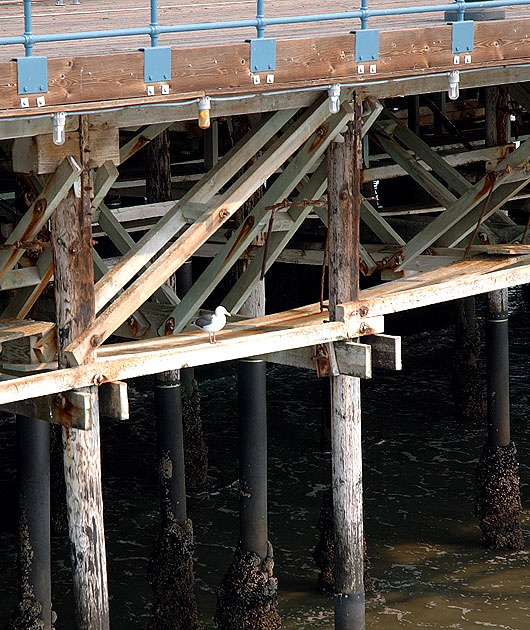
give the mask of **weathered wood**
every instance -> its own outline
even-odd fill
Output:
[[[262,148],[267,142],[294,114],[293,109],[277,113],[259,128],[252,131],[239,143],[207,174],[177,203],[163,217],[154,227],[131,248],[116,267],[96,284],[96,311],[100,310],[121,289],[135,276],[168,241],[184,227],[182,210],[188,202],[199,203],[209,201],[242,167],[251,156]]]
[[[167,131],[171,123],[160,123],[156,124],[150,125],[140,131],[124,145],[120,147],[119,154],[120,164],[126,161],[140,150],[147,145],[149,146],[152,140]]]
[[[365,624],[363,563],[364,549],[362,495],[361,412],[360,378],[339,375],[330,377],[331,395],[332,475],[335,552],[335,630],[364,630]],[[329,264],[329,308],[331,321],[337,319],[340,312],[338,305],[346,300],[356,302],[359,297],[359,231],[360,227],[362,150],[361,131],[361,104],[359,97],[354,96],[354,119],[349,124],[342,143],[332,143],[328,152]]]
[[[41,135],[30,138],[29,137],[16,139],[13,148],[13,168],[15,172],[42,174],[53,173],[67,156],[73,156],[77,162],[81,164],[81,158],[79,150],[78,132],[68,132],[63,145],[55,145],[51,135]],[[108,161],[119,164],[119,149],[118,129],[92,129],[93,144],[91,146],[88,164],[90,168],[96,168]]]
[[[99,345],[114,332],[119,325],[124,321],[173,273],[229,218],[280,165],[302,145],[313,132],[329,115],[328,103],[324,101],[317,104],[298,119],[293,127],[272,144],[263,154],[224,195],[221,204],[216,204],[210,209],[180,237],[135,281],[100,315],[92,326],[87,327],[69,347],[70,356],[78,362],[82,361],[91,348]]]
[[[102,85],[108,103],[130,104],[161,103],[178,98],[191,98],[207,93],[238,93],[271,89],[264,77],[259,86],[253,85],[249,70],[249,45],[240,42],[226,45],[181,47],[172,50],[173,67],[179,69],[168,83],[171,93],[146,97],[143,77],[143,56],[139,51],[112,55],[113,63],[109,63],[109,54],[49,59],[50,90],[46,98],[46,114],[52,106],[71,111],[83,103],[94,103],[101,100]],[[375,77],[366,70],[361,75],[355,57],[355,38],[347,32],[353,27],[349,22],[342,34],[314,36],[278,40],[274,89],[291,88],[321,82],[322,86],[341,79],[351,82],[353,76],[360,83],[392,77],[439,74],[454,68],[451,46],[451,26],[444,24],[437,26],[420,26],[399,31],[383,28],[380,32],[380,50]],[[510,20],[492,23],[484,22],[475,24],[475,44],[469,69],[481,68],[485,65],[495,66],[525,63],[529,55],[530,20],[526,17],[518,19],[516,27]],[[0,109],[25,114],[26,110],[21,110],[17,90],[16,63],[0,63],[1,89]],[[35,100],[31,98],[31,106],[35,107]]]
[[[64,197],[81,171],[79,164],[71,157],[66,157],[53,175],[49,177],[40,195],[14,229],[10,236],[6,240],[7,245],[18,241],[28,241],[33,239],[40,231]],[[15,249],[11,251],[6,250],[0,252],[0,278],[21,259],[25,249]]]
[[[180,332],[189,322],[200,306],[235,263],[261,230],[260,226],[263,220],[270,216],[269,207],[287,198],[299,183],[318,161],[328,145],[352,115],[351,108],[346,104],[341,111],[324,124],[319,126],[304,144],[277,178],[265,192],[249,214],[231,236],[218,254],[186,294],[179,305],[170,316],[175,323],[174,328],[175,332]],[[292,222],[293,231],[300,226],[302,221]],[[242,300],[238,300],[238,307],[242,306]],[[223,302],[228,309],[232,308]],[[161,335],[163,329],[158,330]],[[318,190],[310,192],[321,192]]]
[[[347,321],[352,315],[361,313],[366,317],[384,315],[465,297],[503,288],[524,284],[530,281],[530,261],[527,256],[521,259],[508,257],[501,260],[479,260],[472,263],[465,261],[408,278],[402,278],[386,284],[382,289],[368,289],[362,292],[359,302],[352,302],[338,306],[340,320]]]
[[[401,337],[379,333],[380,334],[370,335],[362,338],[363,343],[370,345],[372,352],[372,364],[374,367],[398,371],[402,369]]]
[[[115,381],[104,383],[100,386],[98,391],[99,397],[99,404],[100,414],[106,417],[121,421],[128,420],[130,416],[129,411],[129,403],[127,389],[127,383],[123,381]]]
[[[2,405],[2,409],[9,412],[35,418],[44,421],[61,425],[69,429],[76,429],[87,431],[92,428],[91,406],[92,398],[88,392],[71,391],[54,395],[50,395]]]
[[[89,397],[91,425],[90,431],[63,428],[63,439],[68,521],[72,555],[73,580],[77,627],[81,630],[108,630],[110,626],[106,568],[105,542],[101,482],[99,415],[97,389],[92,387],[81,393]],[[69,366],[64,347],[94,319],[94,292],[91,232],[91,210],[88,159],[89,140],[87,118],[82,116],[80,125],[79,144],[82,161],[81,195],[78,199],[71,190],[64,201],[60,203],[51,221],[54,252],[56,317],[57,321],[59,366],[63,368]]]

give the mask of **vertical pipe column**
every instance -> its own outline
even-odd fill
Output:
[[[153,615],[148,626],[150,630],[198,630],[199,626],[197,609],[193,588],[194,583],[193,562],[194,543],[192,521],[187,518],[182,395],[179,370],[171,370],[155,375],[154,397],[157,428],[157,464],[160,485],[161,527],[155,543],[149,569],[149,578],[154,594]],[[165,130],[147,145],[146,194],[148,202],[168,201],[172,198],[169,130]]]
[[[184,453],[182,419],[181,390],[178,371],[168,371],[155,375],[155,412],[157,427],[157,453],[161,500],[161,512],[163,528],[167,526],[174,521],[183,526],[187,519],[184,462]]]
[[[488,293],[488,309],[485,328],[486,338],[487,409],[488,431],[488,441],[491,446],[507,446],[510,442],[510,407],[509,384],[509,354],[508,331],[508,289]]]
[[[239,468],[240,493],[239,497],[240,543],[242,550],[255,553],[263,561],[267,555],[267,422],[266,399],[266,363],[260,360],[250,359],[241,359],[238,364],[238,386],[240,459]]]
[[[335,542],[335,596],[334,601],[336,630],[365,630],[364,584],[363,575],[364,540],[363,536],[360,378],[339,375],[331,377],[331,401],[332,477]],[[359,299],[359,228],[361,195],[360,191],[362,159],[361,120],[361,103],[357,94],[354,98],[354,120],[348,124],[343,143],[331,143],[328,153],[328,193],[330,258],[329,263],[330,320],[336,320],[335,305]]]
[[[196,488],[206,485],[208,470],[208,450],[204,436],[201,412],[201,401],[198,384],[195,378],[195,368],[184,368],[179,371],[182,388],[182,417],[184,436],[184,459],[186,475],[186,484],[188,488]],[[190,259],[183,264],[177,271],[175,275],[177,294],[181,297],[187,293],[193,284],[192,267],[192,260]]]
[[[526,548],[520,523],[521,503],[516,446],[510,438],[508,312],[508,291],[505,289],[488,293],[488,310],[486,326],[487,412],[488,436],[477,467],[477,515],[480,521],[481,542],[486,548],[521,550]],[[486,147],[508,142],[508,117],[506,92],[498,87],[490,87],[485,89],[486,129]]]
[[[17,439],[17,472],[19,491],[18,595],[18,606],[8,625],[9,630],[25,630],[30,623],[40,627],[44,630],[52,630],[51,591],[50,513],[50,471],[49,422],[18,415],[16,431]]]
[[[91,428],[85,431],[72,428],[63,428],[63,438],[68,522],[71,547],[74,596],[78,630],[109,630],[109,615],[101,475],[99,417],[97,386],[82,389],[88,396],[90,403],[88,414]],[[78,333],[93,321],[95,308],[91,219],[90,180],[88,165],[89,146],[88,116],[81,116],[79,136],[82,167],[80,199],[71,190],[51,217],[51,235],[53,244],[56,316],[58,336],[58,359],[60,367],[70,367],[64,350],[76,337]]]

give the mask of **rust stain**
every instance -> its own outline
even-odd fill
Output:
[[[329,124],[322,124],[317,130],[314,135],[314,139],[309,148],[308,154],[312,154],[321,146],[324,141],[329,129]]]
[[[245,240],[252,229],[255,223],[255,216],[249,215],[245,220],[241,227],[240,232],[236,240],[226,256],[225,260],[229,260],[233,253],[239,246],[241,242]]]
[[[317,344],[315,348],[315,355],[311,358],[315,363],[317,375],[319,378],[327,376],[331,376],[331,365],[328,347],[324,344]]]
[[[61,393],[55,395],[52,402],[53,406],[57,412],[58,416],[58,423],[67,428],[71,428],[73,424],[73,415],[75,411],[75,408],[65,395]]]

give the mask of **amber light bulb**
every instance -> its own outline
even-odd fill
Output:
[[[198,124],[201,129],[208,129],[210,126],[210,113],[211,105],[209,96],[203,96],[198,102]]]

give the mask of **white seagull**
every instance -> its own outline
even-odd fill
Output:
[[[211,344],[221,343],[216,340],[216,332],[220,331],[226,324],[226,316],[232,315],[222,306],[218,306],[215,310],[213,314],[206,314],[199,317],[193,322],[193,325],[207,332],[209,336],[209,340]]]

